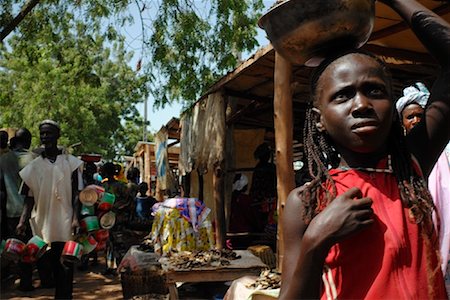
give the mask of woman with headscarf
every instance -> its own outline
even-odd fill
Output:
[[[450,170],[448,160],[444,150],[440,156],[428,178],[428,186],[434,202],[438,216],[433,216],[438,230],[441,256],[442,260],[441,267],[444,274],[448,279],[450,270],[448,266],[450,257],[449,253],[450,249]],[[396,102],[396,108],[401,120],[406,135],[419,123],[423,116],[430,93],[423,83],[417,82],[412,86],[406,87],[403,91],[403,96]]]

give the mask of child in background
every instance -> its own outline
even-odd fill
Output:
[[[147,182],[143,182],[138,185],[138,193],[135,199],[136,205],[136,215],[140,218],[146,220],[154,219],[153,218],[152,214],[151,216],[152,207],[157,201],[153,197],[149,196],[147,196],[148,186]]]

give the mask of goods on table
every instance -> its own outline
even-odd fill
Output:
[[[257,279],[256,281],[248,285],[247,284],[247,288],[252,288],[260,290],[273,289],[275,289],[280,288],[281,284],[281,273],[269,270],[264,270]]]
[[[176,270],[191,269],[205,267],[216,267],[225,266],[230,264],[230,260],[238,259],[241,257],[231,250],[227,249],[218,250],[213,248],[213,250],[203,251],[194,251],[196,252],[185,251],[178,253],[172,253],[168,258],[170,266],[169,269],[178,269]]]

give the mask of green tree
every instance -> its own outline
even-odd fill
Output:
[[[143,122],[135,106],[148,96],[148,77],[144,75],[139,76],[129,66],[131,55],[124,50],[124,37],[119,35],[111,24],[105,27],[101,22],[112,13],[107,6],[98,5],[72,6],[70,1],[50,1],[38,5],[27,18],[23,20],[8,41],[8,48],[4,44],[0,46],[0,126],[15,127],[25,126],[30,129],[35,137],[33,145],[37,145],[37,125],[42,119],[51,118],[61,122],[63,136],[60,140],[61,144],[68,145],[81,142],[80,152],[97,152],[111,159],[118,153],[131,155],[134,148],[127,143],[132,139],[122,133],[125,129],[122,120],[126,119],[126,129],[130,132],[140,130]]]
[[[258,44],[256,38],[256,23],[264,6],[262,0],[218,0],[204,1],[182,0],[113,0],[100,1],[96,0],[48,0],[40,2],[28,13],[0,47],[0,126],[27,126],[37,135],[36,124],[44,118],[49,117],[59,120],[63,128],[62,143],[66,145],[82,141],[82,147],[78,151],[101,153],[111,158],[118,152],[131,154],[130,138],[122,133],[137,134],[143,122],[134,106],[148,97],[151,92],[155,100],[154,105],[157,109],[173,101],[181,101],[187,106],[198,98],[215,81],[238,64],[240,53],[254,50]],[[133,21],[141,24],[143,42],[138,70],[142,67],[142,75],[138,75],[128,66],[132,55],[125,50],[124,37],[117,32],[123,25]],[[19,9],[24,7],[28,0],[5,0],[0,2],[0,29],[4,29],[14,19],[13,8]],[[139,20],[134,20],[129,12],[132,6],[137,6],[141,14]],[[144,13],[150,13],[151,20],[145,18]]]
[[[221,0],[203,1],[181,0],[164,0],[158,5],[155,20],[151,23],[152,29],[150,37],[145,41],[151,55],[151,62],[147,65],[149,73],[157,69],[160,76],[153,81],[152,91],[154,95],[156,108],[172,101],[181,101],[188,105],[194,101],[222,76],[238,65],[240,53],[254,50],[258,43],[256,39],[256,28],[258,19],[264,6],[262,0]]]

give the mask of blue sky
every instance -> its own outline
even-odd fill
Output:
[[[165,109],[153,110],[153,98],[150,96],[147,103],[148,107],[147,112],[147,117],[150,122],[149,132],[155,133],[173,117],[179,117],[182,107],[181,103],[175,103],[171,105],[166,105]],[[127,38],[126,42],[128,49],[126,50],[134,51],[134,55],[130,63],[133,68],[135,68],[136,64],[139,59],[141,54],[142,32],[139,20],[138,11],[137,7],[133,7],[131,12],[135,21],[133,25],[122,27],[122,32]],[[267,46],[269,42],[263,30],[258,28],[257,40],[259,41],[260,47]],[[267,10],[276,1],[274,0],[270,1],[263,1]],[[137,107],[142,116],[144,116],[144,104],[138,104]],[[244,53],[242,58],[245,60],[254,53]]]

